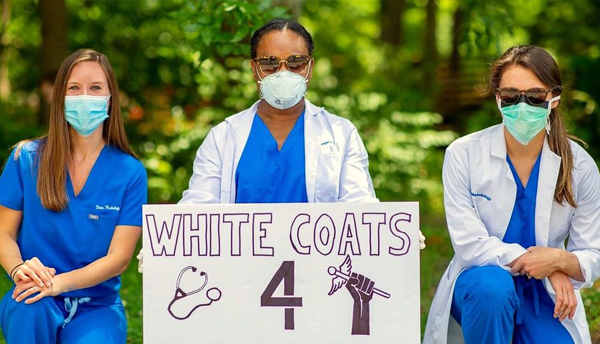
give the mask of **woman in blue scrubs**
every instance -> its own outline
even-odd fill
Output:
[[[329,113],[323,108],[314,105],[304,97],[313,71],[314,63],[312,55],[314,47],[312,36],[300,23],[289,19],[275,18],[256,31],[251,38],[250,63],[261,99],[248,109],[230,117],[212,129],[198,151],[194,164],[194,173],[180,203],[254,203],[295,202],[359,202],[377,201],[368,169],[368,155],[355,127],[348,120]]]
[[[179,203],[195,204],[210,203],[288,203],[377,202],[368,168],[368,154],[355,126],[348,120],[332,114],[323,108],[316,106],[304,97],[313,72],[314,60],[312,56],[314,45],[312,36],[301,24],[291,19],[274,18],[253,33],[251,40],[250,62],[260,99],[249,108],[227,118],[211,130],[199,148],[194,163],[194,170],[187,189]],[[143,256],[140,250],[139,271],[143,271]],[[424,248],[424,237],[421,236],[420,248]]]
[[[141,232],[142,208],[147,196],[147,180],[145,170],[130,148],[124,130],[119,103],[119,93],[114,73],[105,55],[90,50],[79,50],[67,58],[60,67],[53,90],[48,133],[40,138],[19,142],[3,168],[0,183],[0,263],[16,285],[0,301],[0,324],[7,343],[126,343],[127,326],[123,305],[119,295],[120,275],[128,265]]]
[[[492,65],[490,81],[504,123],[458,139],[447,149],[443,172],[446,218],[456,255],[441,280],[428,319],[424,343],[465,343],[514,344],[529,343],[582,344],[591,342],[579,289],[589,287],[600,277],[600,177],[596,163],[566,132],[558,109],[562,86],[560,73],[556,62],[546,50],[535,46],[514,46]]]

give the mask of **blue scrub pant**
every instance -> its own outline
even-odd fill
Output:
[[[451,309],[451,313],[454,318],[461,326],[466,344],[484,343],[491,344],[507,344],[511,342],[515,344],[529,344],[540,343],[569,344],[573,343],[571,336],[558,319],[553,318],[554,303],[543,287],[541,281],[535,280],[528,281],[524,276],[513,277],[505,270],[496,266],[474,267],[463,271],[456,281]]]
[[[6,293],[0,303],[0,321],[3,333],[8,344],[18,343],[27,344],[50,344],[54,343],[69,344],[80,343],[93,344],[126,343],[127,323],[122,303],[118,295],[100,299],[93,299],[88,303],[79,304],[75,314],[69,323],[63,328],[63,324],[69,315],[65,308],[64,298],[58,297],[46,297],[33,304],[27,305],[22,301],[18,303],[11,298],[14,287]]]

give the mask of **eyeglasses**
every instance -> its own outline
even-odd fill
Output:
[[[260,69],[263,73],[268,75],[277,72],[280,68],[282,63],[286,65],[286,68],[290,71],[294,73],[300,74],[305,70],[308,63],[312,58],[307,55],[291,55],[284,59],[280,59],[274,56],[267,56],[257,57],[253,59],[258,65]]]
[[[548,94],[553,89],[535,88],[531,88],[527,90],[520,90],[516,88],[498,88],[496,91],[498,92],[501,101],[506,104],[514,104],[518,102],[523,92],[526,98],[527,102],[533,105],[539,105],[545,102]]]

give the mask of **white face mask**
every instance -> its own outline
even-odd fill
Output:
[[[282,71],[269,75],[263,79],[261,78],[259,72],[256,73],[261,80],[257,82],[260,84],[260,88],[261,98],[266,100],[268,104],[280,110],[289,109],[298,103],[306,93],[307,89],[308,76],[310,73],[311,62],[310,60],[306,77],[304,77],[299,74],[288,71]]]

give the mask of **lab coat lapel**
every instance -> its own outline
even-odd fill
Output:
[[[548,246],[550,226],[550,220],[555,190],[560,169],[561,157],[552,152],[549,146],[545,137],[539,169],[538,188],[536,198],[535,220],[536,242],[536,246]]]
[[[260,100],[253,104],[250,108],[242,112],[237,116],[228,117],[226,120],[230,125],[230,129],[227,134],[227,143],[224,150],[222,173],[222,182],[229,180],[228,185],[222,185],[221,202],[230,203],[235,203],[235,192],[236,188],[235,181],[235,172],[249,136],[252,125]]]
[[[507,155],[506,143],[504,133],[504,125],[498,125],[496,130],[493,135],[490,148],[494,163],[492,166],[497,166],[499,173],[499,177],[497,181],[497,190],[501,191],[497,194],[502,194],[502,197],[497,197],[495,201],[498,202],[497,208],[502,210],[497,212],[497,219],[494,226],[497,232],[498,238],[502,239],[505,234],[513,212],[516,198],[516,184],[513,175],[506,159]]]
[[[305,130],[304,134],[305,138],[305,174],[308,202],[315,202],[315,196],[316,180],[320,150],[320,143],[323,142],[323,134],[330,132],[323,127],[324,125],[317,115],[318,114],[323,111],[323,108],[314,106],[311,102],[305,99],[305,113],[304,117],[305,123]]]
[[[503,164],[506,168],[503,168],[505,176],[510,180],[514,182],[514,178],[506,160],[507,155],[507,151],[505,138],[504,133],[504,125],[502,124],[497,126],[497,129],[493,136],[491,148],[491,155],[502,160]]]

